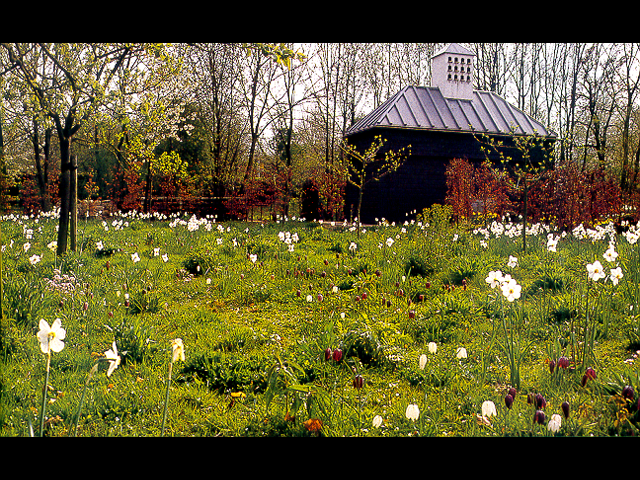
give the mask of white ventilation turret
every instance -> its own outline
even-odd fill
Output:
[[[448,98],[473,99],[474,81],[475,55],[469,50],[455,43],[451,43],[441,51],[432,57],[431,63],[432,83],[432,87],[438,87],[441,91],[444,97]]]

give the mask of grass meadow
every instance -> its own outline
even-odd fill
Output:
[[[378,437],[633,436],[639,434],[640,351],[639,232],[634,224],[617,231],[611,222],[560,233],[549,225],[528,225],[525,251],[521,225],[497,220],[452,226],[445,207],[434,207],[402,224],[380,223],[360,228],[352,224],[307,222],[297,219],[260,223],[223,222],[184,215],[163,216],[131,213],[78,221],[78,251],[55,257],[57,215],[5,216],[2,220],[3,319],[0,332],[0,436],[65,436]]]

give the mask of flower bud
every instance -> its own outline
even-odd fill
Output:
[[[561,404],[561,408],[565,417],[565,418],[569,418],[570,410],[570,406],[568,402],[566,401],[565,401]]]
[[[423,371],[426,366],[427,361],[427,357],[425,354],[421,354],[419,358],[419,368]]]
[[[585,375],[586,375],[588,379],[595,380],[597,377],[595,370],[593,368],[589,367],[586,371]]]
[[[550,373],[553,373],[555,368],[556,362],[554,360],[550,360],[549,363],[549,367]]]
[[[382,417],[380,415],[376,415],[373,419],[372,425],[374,426],[372,427],[378,428],[382,425],[383,421]]]
[[[506,407],[509,409],[511,409],[514,400],[512,396],[513,395],[507,394],[504,399]]]
[[[534,418],[533,422],[542,425],[544,424],[546,418],[545,413],[541,410],[536,410],[535,415],[534,413]]]
[[[624,387],[622,391],[622,396],[627,399],[632,400],[633,400],[634,396],[634,388],[628,385]]]
[[[405,413],[406,417],[411,420],[414,421],[418,420],[420,413],[419,408],[417,404],[412,404],[408,405]]]
[[[330,347],[326,347],[328,348],[324,351],[325,361],[331,360],[333,353]]]
[[[546,401],[544,397],[540,394],[538,394],[535,396],[535,400],[534,402],[537,409],[545,408],[546,406]]]
[[[340,362],[343,356],[343,353],[341,349],[335,349],[333,352],[333,360],[336,362]]]
[[[516,395],[516,389],[512,387],[510,387],[508,391],[508,393],[515,401]]]
[[[364,379],[361,375],[357,375],[354,377],[353,384],[354,388],[360,389],[363,388],[364,384]]]

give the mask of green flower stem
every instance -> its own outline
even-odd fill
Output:
[[[98,368],[97,362],[92,368],[89,373],[85,382],[85,383],[78,408],[76,415],[73,433],[73,436],[76,437],[77,435],[77,428],[79,421],[81,411],[85,397],[86,392],[89,382],[90,384],[91,379],[96,372]]]
[[[40,437],[43,437],[44,425],[45,413],[47,401],[47,391],[49,376],[51,355],[50,351],[47,355],[47,359],[45,379],[42,394],[41,418],[40,421]]]
[[[585,322],[582,358],[581,366],[586,367],[589,356],[595,361],[595,357],[593,353],[595,348],[595,338],[596,322],[595,307],[591,306],[594,310],[594,314],[592,316],[591,313],[589,303],[591,290],[591,286],[589,282],[587,285]],[[598,303],[596,302],[596,307]]]
[[[500,301],[502,316],[502,323],[505,335],[505,346],[509,364],[510,372],[510,384],[517,389],[520,389],[519,355],[519,348],[516,352],[516,341],[514,337],[514,331],[515,327],[513,321],[510,316],[509,326],[507,323],[504,307],[504,301],[502,297],[500,297]]]
[[[3,261],[2,244],[3,246],[2,239],[2,231],[0,227],[0,322],[4,321],[3,305],[4,301],[3,300],[4,296],[3,289]],[[2,327],[2,323],[0,323],[0,334]]]
[[[167,381],[167,386],[165,400],[162,425],[161,430],[161,436],[164,436],[165,427],[167,415],[167,411],[169,399],[171,380],[172,375],[173,359],[172,359],[169,365]]]

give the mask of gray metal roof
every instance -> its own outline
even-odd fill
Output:
[[[435,57],[446,53],[455,54],[459,54],[475,56],[475,54],[468,49],[456,43],[450,43],[441,50],[432,56]]]
[[[539,122],[515,107],[499,96],[489,91],[474,91],[472,100],[445,98],[438,87],[425,87],[407,86],[365,117],[358,121],[347,130],[346,136],[362,131],[377,127],[459,132],[470,132],[492,134],[536,135],[555,137],[555,134]]]

